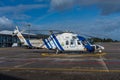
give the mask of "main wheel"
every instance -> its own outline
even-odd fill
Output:
[[[56,54],[60,53],[59,52],[58,48],[57,50],[56,48]]]

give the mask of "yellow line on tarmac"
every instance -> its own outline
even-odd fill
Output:
[[[109,72],[109,70],[105,62],[104,61],[103,57],[101,55],[100,58],[101,63],[108,72]]]
[[[0,70],[37,70],[41,71],[45,70],[46,71],[71,71],[84,72],[108,72],[108,70],[104,70],[94,69],[81,69],[67,68],[0,68]],[[109,72],[120,72],[120,70],[109,70]]]
[[[42,53],[41,55],[45,57],[75,57],[88,56],[102,56],[107,54],[105,53],[100,53],[102,54],[98,53],[94,54],[96,53],[92,54],[93,53],[89,54],[54,54]]]

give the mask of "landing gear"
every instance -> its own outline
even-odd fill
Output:
[[[56,54],[62,53],[63,52],[57,49],[56,50]]]
[[[56,54],[60,53],[59,52],[58,48],[57,50],[56,48]]]
[[[100,53],[102,53],[102,50],[97,51]]]

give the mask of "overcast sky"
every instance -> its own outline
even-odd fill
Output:
[[[21,29],[23,29],[27,28],[27,24],[31,24],[31,29],[53,29],[71,31],[78,33],[84,33],[97,36],[108,37],[114,39],[120,40],[120,0],[0,0],[0,30],[7,29],[12,31],[17,24]]]

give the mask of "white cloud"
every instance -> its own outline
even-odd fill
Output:
[[[74,3],[74,0],[51,0],[51,10],[61,10],[73,7]]]
[[[13,22],[4,16],[2,17],[0,17],[0,25],[9,25],[13,23]]]
[[[25,13],[25,12],[35,9],[39,9],[47,7],[47,5],[41,4],[34,4],[24,5],[20,4],[22,5],[12,6],[8,6],[0,7],[0,16],[5,16],[3,15],[7,16],[5,15],[10,16],[8,17],[13,19],[17,20],[15,19],[20,20],[26,20],[30,18],[32,16],[30,16],[26,14]]]
[[[13,25],[13,21],[4,16],[2,17],[0,17],[0,29],[11,29],[12,25]]]
[[[20,4],[22,5],[12,6],[10,6],[0,7],[0,12],[3,13],[8,13],[13,12],[11,13],[23,12],[29,10],[42,8],[48,6],[46,5],[38,4],[24,5]]]
[[[102,15],[106,15],[117,12],[120,12],[120,6],[119,8],[120,4],[120,0],[51,0],[51,9],[54,10],[62,10],[70,8],[76,6],[76,5],[79,6],[83,7],[86,6],[88,7],[92,5],[95,5],[101,9],[101,13]]]

